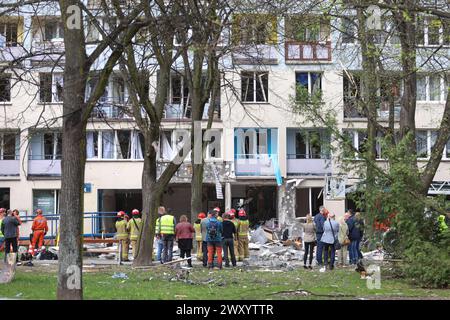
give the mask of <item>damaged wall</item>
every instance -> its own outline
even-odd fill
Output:
[[[290,224],[294,223],[296,215],[295,216],[296,193],[295,183],[290,183],[286,185],[286,183],[278,187],[278,200],[277,204],[279,224]]]

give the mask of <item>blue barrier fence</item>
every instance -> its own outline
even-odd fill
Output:
[[[84,233],[83,237],[94,237],[98,238],[102,237],[107,238],[112,238],[116,233],[108,233],[102,232],[102,219],[115,219],[117,212],[85,212],[84,217],[83,226],[86,226],[86,219],[90,220],[91,229],[91,233]],[[58,233],[59,228],[59,224],[60,214],[44,215],[48,221],[48,225],[49,229],[45,239],[55,239]],[[21,219],[22,223],[27,222],[32,222],[35,216],[28,216]],[[21,236],[19,240],[29,240],[29,235],[25,236]]]

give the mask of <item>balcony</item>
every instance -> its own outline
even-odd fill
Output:
[[[242,45],[236,49],[233,55],[233,63],[240,65],[251,65],[260,64],[273,65],[278,64],[278,54],[277,47],[273,45],[261,44],[254,45],[253,43],[249,45]]]
[[[132,119],[132,110],[124,104],[120,104],[112,102],[100,102],[92,109],[91,117],[95,119]]]
[[[46,177],[50,176],[61,177],[61,164],[60,155],[54,159],[43,159],[43,157],[30,157],[28,164],[28,175],[31,176],[46,176]]]
[[[167,104],[165,108],[164,116],[164,120],[172,121],[191,119],[192,116],[191,111],[191,106],[187,105],[177,104]],[[213,120],[219,120],[221,115],[220,114],[220,104],[216,106],[216,110],[214,110]],[[208,120],[208,113],[210,104],[208,102],[205,106],[204,111],[202,116],[202,120]]]
[[[331,160],[324,156],[318,155],[314,157],[313,156],[294,154],[287,154],[287,175],[323,175],[331,173]]]
[[[272,158],[278,156],[275,154],[235,154],[235,175],[238,176],[275,176],[275,169],[274,162]]]
[[[358,106],[357,98],[344,98],[344,119],[365,119],[367,118],[363,109]],[[385,121],[389,121],[389,107],[388,103],[383,101],[377,109],[377,116],[378,120]],[[397,121],[399,120],[400,116],[401,105],[397,101],[394,104],[394,120]]]
[[[20,164],[20,160],[18,159],[16,160],[0,160],[0,176],[19,176]]]
[[[331,62],[331,41],[317,42],[308,42],[290,41],[286,41],[285,46],[285,58],[286,62],[312,62],[316,61]]]

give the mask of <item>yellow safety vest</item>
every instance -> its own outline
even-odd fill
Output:
[[[142,227],[142,219],[140,218],[131,218],[128,223],[127,228],[129,231],[130,229],[130,239],[133,240],[137,240],[139,236],[140,230]]]
[[[219,216],[217,216],[217,220],[221,222],[223,222],[223,218]]]
[[[117,232],[116,235],[118,240],[124,240],[128,239],[127,222],[124,220],[119,220],[121,221],[117,221],[115,225],[116,227]]]
[[[240,220],[239,223],[238,232],[238,236],[243,237],[248,237],[249,223],[249,221],[247,220]]]
[[[236,229],[236,233],[238,230],[239,224],[239,220],[235,218],[231,220],[233,223]]]
[[[202,241],[201,224],[202,223],[194,223],[195,237],[196,241]]]
[[[0,237],[3,237],[3,233],[1,231],[1,227],[3,223],[3,220],[0,220]]]
[[[170,234],[175,234],[174,226],[175,228],[174,221],[174,216],[170,215],[165,215],[160,218],[161,226],[160,233],[169,235]]]

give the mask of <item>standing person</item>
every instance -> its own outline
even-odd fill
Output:
[[[8,210],[4,219],[1,225],[1,231],[4,236],[5,240],[5,254],[4,261],[7,262],[7,256],[11,251],[11,245],[13,249],[12,252],[17,254],[18,250],[17,231],[18,227],[21,223],[20,218],[17,217],[17,214],[12,212]]]
[[[33,219],[33,223],[31,228],[33,233],[32,243],[33,255],[36,255],[38,251],[39,250],[43,248],[42,247],[44,243],[44,238],[48,231],[48,227],[47,220],[43,215],[43,213],[41,209],[37,209],[36,212],[37,216]],[[38,249],[37,251],[36,248],[36,244],[38,244]]]
[[[339,223],[335,221],[335,217],[334,213],[328,213],[328,217],[323,226],[324,231],[322,236],[321,241],[324,245],[324,249],[325,253],[324,258],[324,265],[326,269],[328,266],[328,261],[329,257],[328,252],[330,252],[329,270],[334,270],[335,254],[335,248],[334,244],[337,239],[338,241],[339,227]]]
[[[173,249],[174,240],[175,236],[175,230],[176,222],[175,218],[172,214],[166,213],[160,217],[160,232],[161,238],[163,242],[162,263],[164,263],[172,261]]]
[[[233,207],[233,209],[231,209],[229,213],[231,221],[232,221],[235,226],[236,232],[236,237],[235,235],[233,246],[234,244],[234,253],[235,257],[238,257],[238,240],[237,231],[239,226],[239,222],[240,220],[236,218],[236,211]]]
[[[125,215],[126,215],[124,211],[119,211],[117,214],[117,220],[115,224],[116,228],[116,238],[119,242],[118,249],[118,255],[121,255],[121,261],[127,262],[128,260],[129,242],[129,236],[127,226],[127,222],[125,219]]]
[[[237,232],[238,236],[238,261],[244,261],[242,260],[249,257],[249,241],[248,237],[249,229],[249,221],[246,214],[245,210],[241,209],[238,213],[239,219],[239,224]]]
[[[203,257],[202,244],[202,240],[201,221],[202,219],[206,218],[206,213],[202,212],[198,214],[197,219],[194,223],[195,237],[197,249],[197,254],[196,254],[198,262],[199,261],[201,261]]]
[[[217,211],[213,210],[209,219],[206,225],[206,238],[208,254],[208,268],[211,269],[213,268],[214,256],[217,255],[218,268],[222,270],[222,237],[223,227],[222,223],[217,218]]]
[[[203,258],[202,263],[203,261],[203,267],[207,267],[208,259],[208,253],[206,235],[207,237],[207,226],[208,222],[211,217],[212,210],[208,212],[208,217],[205,218],[201,220],[201,224],[202,242],[202,248]]]
[[[175,230],[175,235],[178,242],[178,246],[180,250],[180,258],[188,258],[188,267],[192,267],[191,251],[193,244],[193,233],[195,233],[195,230],[192,225],[188,221],[187,215],[182,215],[180,218],[180,222],[176,225]]]
[[[161,205],[158,209],[158,217],[155,224],[155,232],[157,248],[157,261],[163,262],[161,258],[162,256],[163,246],[163,242],[162,237],[160,232],[161,228],[161,218],[165,213],[165,207]]]
[[[302,223],[303,233],[303,241],[305,246],[304,261],[304,269],[308,269],[306,268],[312,269],[312,262],[314,254],[314,248],[316,241],[316,228],[312,218],[311,214],[307,214],[306,219],[306,223]],[[307,263],[308,253],[309,255],[309,266],[307,267]]]
[[[321,240],[324,231],[323,226],[327,218],[328,211],[324,206],[320,206],[319,209],[319,213],[314,216],[314,222],[316,229],[317,248],[316,257],[318,267],[321,267],[323,263],[323,249],[324,245]]]
[[[142,219],[141,219],[139,210],[133,208],[132,213],[132,218],[128,221],[127,225],[127,229],[130,233],[130,242],[131,242],[133,258],[136,258],[137,254],[138,239],[139,237],[140,231],[142,228]]]
[[[348,227],[348,237],[350,241],[350,243],[348,247],[349,259],[349,261],[350,265],[351,265],[355,264],[355,260],[353,257],[353,245],[355,244],[352,244],[352,232],[354,224],[354,213],[352,209],[348,209],[346,213],[345,212],[346,219],[346,223]]]
[[[4,242],[5,239],[3,234],[1,230],[1,227],[3,223],[3,219],[5,218],[5,214],[6,210],[4,208],[0,208],[0,251],[2,251]]]
[[[231,256],[231,261],[234,268],[236,265],[236,260],[234,248],[234,240],[236,236],[237,231],[235,225],[230,219],[230,214],[226,213],[223,218],[224,218],[223,225],[223,247],[225,263],[225,267],[230,267],[228,254],[232,255]]]
[[[215,211],[217,220],[221,222],[223,222],[221,211],[222,210],[218,207],[216,207],[212,210]]]
[[[361,252],[360,248],[360,244],[364,234],[364,227],[365,227],[363,218],[362,217],[360,212],[356,212],[354,218],[354,228],[355,232],[354,233],[358,235],[356,238],[355,251],[353,252],[357,254],[355,256],[358,260],[363,258],[362,252]]]
[[[346,222],[350,214],[346,213],[345,212],[344,217],[343,217],[339,219],[339,231],[338,238],[339,242],[341,245],[341,249],[339,250],[338,257],[338,265],[342,266],[346,266],[348,263],[348,246],[350,242],[349,238],[348,237],[349,233],[348,226]]]

